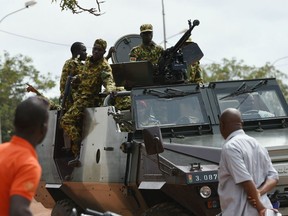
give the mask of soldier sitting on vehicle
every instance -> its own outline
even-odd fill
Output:
[[[148,61],[152,63],[155,73],[157,70],[157,65],[158,61],[162,54],[164,50],[161,46],[157,45],[156,44],[156,43],[152,41],[153,35],[153,26],[150,24],[144,24],[140,26],[140,35],[142,39],[142,44],[138,45],[140,46],[133,47],[129,55],[130,59],[131,62],[140,61]]]
[[[68,135],[74,144],[72,150],[75,156],[75,160],[69,161],[68,165],[74,167],[79,167],[81,164],[79,159],[80,157],[80,146],[82,139],[82,124],[84,109],[90,107],[95,107],[100,106],[101,100],[99,93],[101,92],[102,84],[105,88],[105,92],[111,92],[115,90],[115,86],[112,74],[112,70],[107,60],[103,57],[106,50],[107,45],[106,41],[101,39],[97,39],[94,44],[92,52],[92,56],[89,56],[86,61],[82,73],[78,76],[79,81],[79,85],[77,97],[70,109],[65,113],[60,122],[62,128]]]
[[[250,93],[246,93],[248,94],[241,95],[241,97],[238,97],[239,102],[240,104],[237,108],[241,113],[243,118],[246,118],[247,114],[250,118],[264,118],[275,117],[275,115],[269,111],[268,107],[264,104],[259,101],[260,97],[256,97],[260,95],[254,95]],[[255,100],[255,96],[257,99],[259,100]]]
[[[170,100],[163,99],[159,100],[159,99],[155,101],[154,100],[153,108],[153,112],[156,117],[157,115],[157,120],[159,120],[161,124],[167,124],[171,123],[171,121],[169,113],[169,104]]]
[[[147,101],[141,100],[137,102],[137,109],[138,125],[142,127],[148,126],[159,125],[160,123],[155,117],[155,116],[151,114],[151,106],[147,105],[149,103],[145,102]]]
[[[84,63],[83,65],[82,61],[86,60],[87,55],[86,50],[86,46],[81,42],[77,42],[73,43],[70,49],[71,53],[72,53],[72,57],[66,61],[63,67],[60,80],[60,99],[65,100],[67,100],[62,102],[63,108],[66,112],[72,105],[74,99],[75,101],[76,93],[78,88],[75,84],[71,86],[70,87],[71,83],[67,83],[67,78],[68,80],[69,76],[73,77],[77,75],[82,71]],[[69,79],[68,82],[70,82]]]
[[[200,61],[198,61],[190,65],[187,65],[187,81],[191,83],[203,84],[202,71],[200,67]],[[182,48],[191,44],[192,43],[192,39],[193,38],[189,37],[184,44]]]
[[[200,112],[199,114],[200,108],[200,106],[196,107],[196,104],[199,104],[199,102],[195,100],[192,101],[194,102],[188,101],[186,101],[182,100],[179,104],[179,116],[176,121],[176,124],[188,124],[199,123],[201,118],[203,120],[202,114]]]
[[[27,92],[32,92],[36,94],[38,96],[43,98],[49,102],[49,109],[52,110],[61,110],[62,108],[61,106],[55,103],[51,100],[50,100],[41,93],[38,90],[28,83],[25,83],[29,86],[26,88]]]
[[[255,109],[254,104],[254,98],[252,94],[248,93],[240,97],[238,97],[239,103],[238,107],[237,107],[238,109],[242,114],[250,110],[254,110]]]

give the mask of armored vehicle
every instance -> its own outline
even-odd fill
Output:
[[[77,168],[71,168],[66,164],[73,156],[62,150],[63,142],[61,131],[58,127],[57,111],[50,111],[48,135],[37,150],[43,170],[41,182],[35,199],[48,208],[53,208],[52,215],[69,215],[73,207],[77,208],[78,212],[82,212],[88,208],[100,211],[111,211],[121,215],[185,215],[206,216],[215,215],[220,212],[217,190],[218,177],[217,172],[221,148],[223,141],[219,132],[219,115],[224,109],[231,107],[239,109],[244,120],[244,129],[246,133],[254,137],[264,146],[268,149],[274,166],[279,173],[280,179],[275,192],[270,194],[273,202],[279,201],[281,213],[288,215],[288,106],[275,79],[264,79],[213,82],[203,86],[188,84],[137,87],[128,92],[131,97],[131,110],[117,110],[107,102],[104,107],[86,108],[83,128],[84,132],[80,158],[82,166]]]
[[[74,157],[69,151],[63,150],[65,143],[62,130],[59,126],[59,111],[50,111],[48,132],[44,141],[37,148],[39,159],[43,169],[41,181],[35,199],[48,208],[52,208],[52,215],[70,216],[74,208],[79,214],[87,209],[92,209],[102,212],[110,211],[125,216],[165,216],[170,215],[214,216],[221,212],[217,191],[218,181],[218,167],[223,140],[219,130],[219,117],[222,111],[230,107],[240,110],[244,123],[245,132],[254,137],[268,150],[274,166],[279,173],[280,179],[276,189],[270,193],[271,202],[280,204],[280,210],[284,215],[288,215],[288,106],[276,80],[272,78],[262,79],[213,82],[203,85],[180,82],[185,72],[185,62],[178,50],[190,35],[192,28],[200,23],[194,21],[193,26],[189,25],[189,29],[176,45],[165,53],[159,61],[161,68],[155,83],[152,65],[147,62],[117,62],[112,65],[114,78],[117,85],[126,87],[129,91],[113,93],[106,97],[102,106],[85,109],[80,157],[81,167],[69,167],[68,162]],[[131,109],[119,110],[112,104],[116,97],[131,96]],[[122,38],[117,44],[127,56],[127,47],[134,43],[127,36]],[[197,48],[194,57],[188,62],[198,61],[204,54]],[[199,48],[194,42],[193,47]],[[120,59],[121,55],[113,58]]]

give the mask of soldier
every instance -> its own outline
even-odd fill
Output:
[[[196,63],[189,65],[187,65],[187,72],[188,82],[192,83],[203,84],[203,80],[202,75],[201,76],[202,71],[200,67],[200,63],[198,60]],[[192,43],[192,39],[190,36],[184,44],[183,47],[187,46]]]
[[[148,103],[143,100],[141,100],[137,102],[137,109],[138,121],[138,125],[143,127],[148,126],[158,125],[160,124],[159,120],[156,119],[154,115],[151,114],[151,106],[149,105],[149,101]]]
[[[142,39],[142,44],[133,48],[132,49],[129,55],[130,56],[130,60],[131,62],[140,61],[148,61],[152,63],[155,69],[157,66],[157,64],[160,57],[164,50],[161,46],[156,45],[152,40],[153,36],[153,26],[150,24],[144,24],[140,26],[140,35]]]
[[[32,92],[36,94],[38,96],[45,99],[45,100],[49,102],[49,109],[52,110],[60,110],[62,109],[61,106],[55,103],[51,100],[50,100],[41,93],[38,90],[28,83],[25,83],[29,86],[26,88],[27,92]]]
[[[73,77],[79,74],[82,69],[83,65],[82,61],[84,61],[85,60],[87,56],[86,49],[85,45],[81,42],[77,42],[73,43],[70,49],[72,54],[72,57],[66,61],[63,67],[61,76],[60,81],[60,98],[63,99],[65,92],[65,88],[67,79],[69,75]],[[63,109],[67,111],[70,107],[71,106],[73,101],[73,97],[76,97],[75,94],[77,90],[78,85],[74,83],[71,87],[71,91],[66,93],[67,95],[68,93],[68,100],[64,102],[65,107],[64,105]]]
[[[239,98],[237,98],[239,102],[239,104],[237,108],[242,114],[248,111],[255,110],[255,100],[252,94],[250,93],[246,93],[248,94],[244,94],[237,97]]]
[[[80,166],[79,155],[80,150],[79,148],[81,141],[81,134],[83,113],[85,108],[99,106],[101,101],[99,94],[101,91],[101,86],[104,86],[106,92],[110,92],[115,89],[115,85],[113,79],[112,70],[107,60],[102,56],[106,53],[107,42],[101,39],[97,39],[94,44],[92,52],[92,56],[88,57],[83,68],[83,72],[78,76],[79,82],[79,87],[77,97],[70,109],[65,113],[60,122],[63,129],[68,135],[72,142],[72,151],[76,158],[67,164],[74,167]]]
[[[112,57],[112,54],[116,52],[116,50],[114,46],[110,47],[110,48],[106,57],[105,57],[107,61]]]

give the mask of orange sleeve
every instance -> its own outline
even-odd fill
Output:
[[[14,180],[13,180],[10,192],[10,196],[15,195],[21,195],[31,201],[34,196],[36,191],[40,180],[41,174],[41,168],[37,160],[35,159],[31,159],[29,160],[25,163],[23,163],[23,159],[21,162],[22,157],[17,160],[22,164],[16,168],[15,173]]]

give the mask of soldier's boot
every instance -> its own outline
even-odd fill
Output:
[[[71,140],[66,132],[64,130],[63,134],[64,146],[63,145],[62,150],[68,152],[68,151],[72,151],[71,148]]]
[[[81,165],[80,157],[78,154],[74,159],[69,161],[68,164],[69,167],[80,167]]]
[[[79,167],[81,166],[80,155],[80,147],[81,141],[76,141],[78,142],[72,142],[72,152],[74,153],[75,157],[74,159],[69,161],[68,164],[69,167]]]

